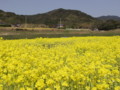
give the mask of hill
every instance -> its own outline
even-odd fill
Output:
[[[109,15],[107,16],[102,16],[98,17],[98,19],[103,20],[118,20],[116,21],[120,20],[120,17],[119,16],[115,16]]]
[[[61,22],[64,26],[69,28],[70,27],[89,27],[91,23],[96,19],[91,16],[83,12],[76,10],[65,9],[59,8],[61,9],[56,9],[42,14],[30,15],[18,15],[14,13],[10,12],[7,12],[0,10],[0,22],[2,22],[12,24],[24,24],[25,22],[25,17],[27,17],[27,23],[29,24],[33,23],[31,24],[44,24],[49,26],[50,27],[56,27],[57,25],[58,24],[59,24],[61,18]]]
[[[0,23],[14,24],[21,23],[19,24],[23,23],[24,19],[24,15],[18,15],[14,13],[10,12],[6,12],[2,10],[0,10]]]
[[[42,14],[33,15],[29,17],[29,19],[31,22],[32,24],[32,22],[36,23],[40,23],[43,24],[43,23],[50,26],[55,27],[55,25],[59,24],[61,18],[61,23],[65,25],[67,27],[80,27],[81,24],[86,24],[90,23],[95,19],[91,16],[86,14],[86,13],[76,10],[69,10],[68,8],[68,10],[60,8],[60,9],[53,10],[49,12]]]

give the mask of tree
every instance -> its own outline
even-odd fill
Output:
[[[107,30],[117,29],[120,25],[120,23],[118,21],[112,20],[108,20],[104,21],[98,21],[94,23],[93,28],[97,28],[99,30],[104,30],[109,31]]]

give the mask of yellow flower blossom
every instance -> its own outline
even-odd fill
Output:
[[[64,86],[68,87],[69,86],[67,82],[65,80],[63,83],[62,81],[62,86]]]
[[[116,86],[115,89],[116,90],[120,90],[120,86]]]
[[[34,90],[32,89],[41,90],[59,90],[63,89],[80,90],[111,90],[115,89],[116,90],[120,90],[120,86],[119,88],[120,82],[120,36],[102,37],[98,37],[94,36],[92,37],[81,37],[59,38],[44,38],[28,39],[12,40],[8,40],[0,39],[0,90]]]

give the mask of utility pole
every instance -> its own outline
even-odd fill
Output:
[[[24,28],[27,28],[27,16],[25,16],[25,24]]]
[[[59,25],[60,23],[59,27],[60,29],[62,25],[61,18],[60,19]]]

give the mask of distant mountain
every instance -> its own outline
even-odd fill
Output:
[[[0,10],[0,24],[2,22],[3,23],[14,24],[19,23],[23,23],[24,19],[24,15],[18,15],[14,13],[10,12],[6,12],[2,10]]]
[[[27,23],[30,24],[28,23],[32,24],[30,23],[35,24],[43,24],[47,25],[51,27],[55,27],[56,25],[60,23],[60,19],[61,19],[61,23],[67,27],[79,27],[86,26],[93,22],[96,19],[91,16],[83,12],[76,10],[65,9],[59,8],[61,9],[57,9],[47,12],[47,13],[32,15],[18,15],[14,13],[10,12],[7,12],[0,10],[0,22],[3,22],[11,24],[15,24],[19,23],[20,24],[25,23],[25,16],[27,19]]]
[[[30,23],[34,22],[35,23],[39,23],[43,24],[43,23],[50,26],[54,27],[54,25],[59,24],[61,18],[61,23],[65,25],[67,26],[65,27],[74,26],[72,27],[80,26],[80,24],[87,23],[89,23],[93,21],[94,19],[92,16],[88,15],[87,14],[77,10],[69,10],[68,8],[68,10],[60,8],[60,9],[53,10],[49,12],[42,14],[40,14],[29,16],[29,20],[31,21]]]
[[[97,17],[98,19],[103,20],[120,20],[120,17],[119,16],[115,16],[109,15],[107,16],[103,16]]]

